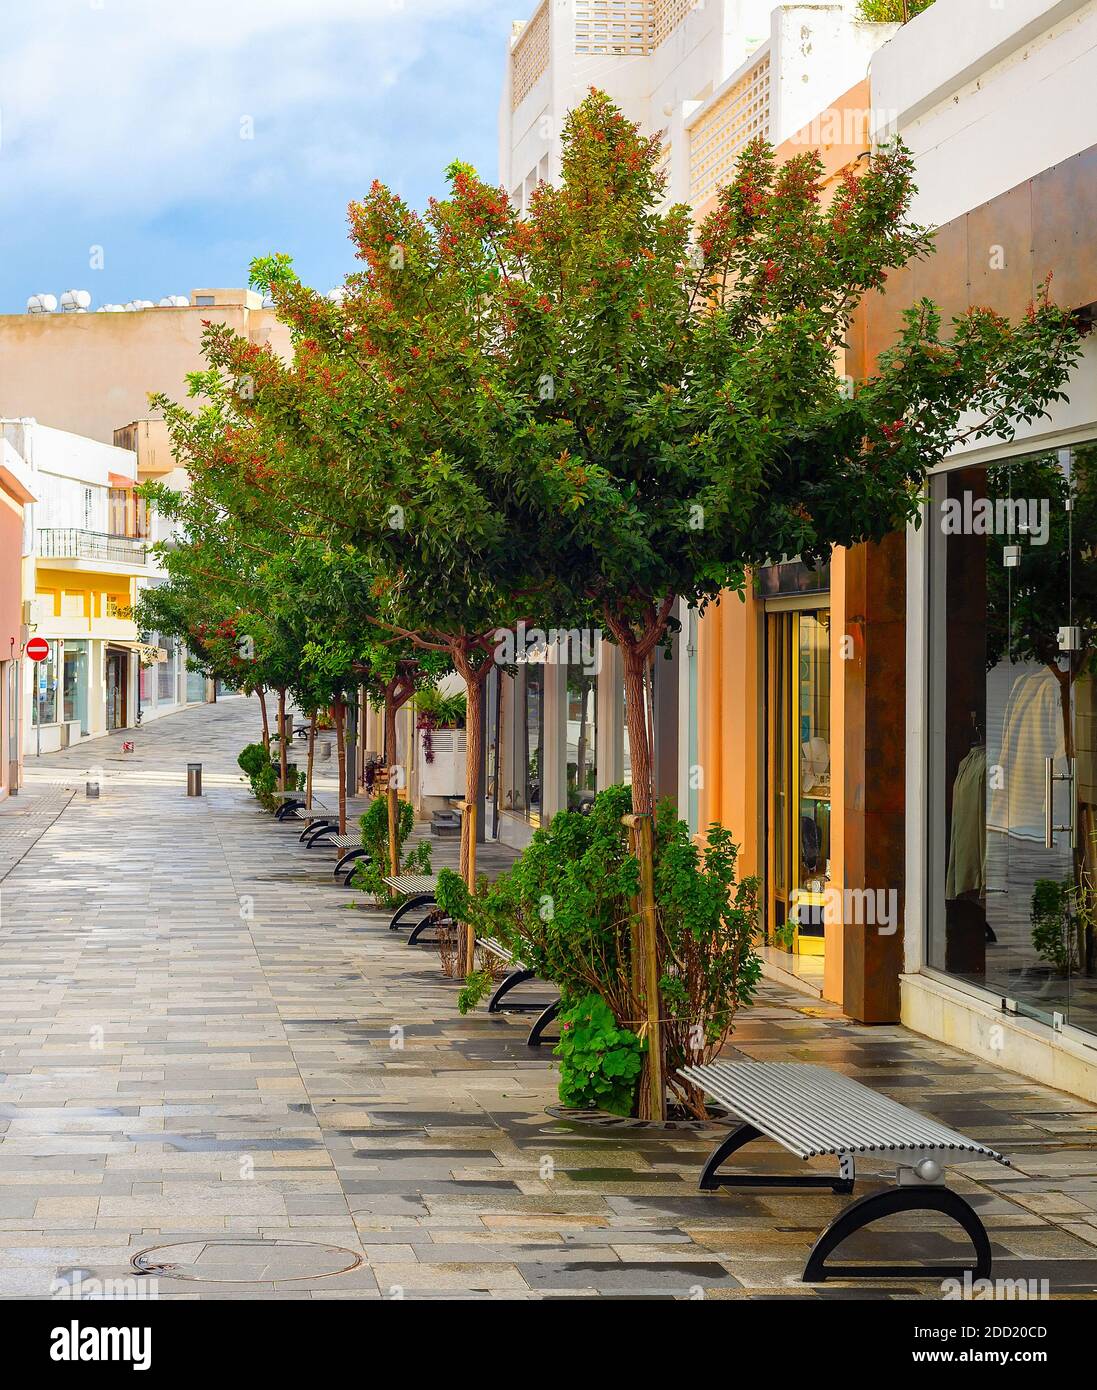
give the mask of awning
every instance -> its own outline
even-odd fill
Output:
[[[109,472],[108,477],[110,487],[117,489],[133,489],[136,485],[136,479],[127,475]]]
[[[168,658],[168,653],[166,649],[135,641],[118,639],[108,641],[107,646],[126,651],[132,651],[138,653],[140,660],[147,665],[166,662]]]

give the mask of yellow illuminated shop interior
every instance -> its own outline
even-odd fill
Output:
[[[766,612],[766,936],[769,949],[785,969],[822,985],[824,957],[823,909],[830,870],[831,840],[831,798],[830,607],[790,608]]]

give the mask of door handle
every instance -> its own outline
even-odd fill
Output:
[[[1068,759],[1069,771],[1062,773],[1054,773],[1054,756],[1048,754],[1045,758],[1045,847],[1051,849],[1055,848],[1055,834],[1061,832],[1070,832],[1072,848],[1076,847],[1076,809],[1074,789],[1076,762],[1074,758]],[[1054,825],[1053,791],[1055,782],[1064,782],[1070,784],[1070,819],[1066,825]]]

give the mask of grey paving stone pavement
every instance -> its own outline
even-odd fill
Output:
[[[655,1138],[639,1131],[588,1131],[551,1118],[556,1082],[550,1049],[527,1050],[528,1014],[459,1016],[455,982],[442,975],[435,948],[408,948],[355,891],[335,885],[327,852],[304,850],[294,831],[257,808],[234,763],[260,724],[252,701],[233,699],[161,719],[132,734],[135,752],[122,754],[120,734],[28,763],[25,798],[0,814],[0,1298],[46,1297],[74,1287],[169,1298],[759,1298],[941,1297],[941,1281],[804,1286],[797,1280],[811,1244],[845,1199],[821,1192],[696,1191],[697,1174],[717,1131]],[[1016,1166],[967,1165],[954,1184],[979,1208],[993,1239],[998,1277],[1047,1280],[1052,1297],[1091,1298],[1097,1285],[1097,1112],[1091,1106],[893,1027],[864,1029],[791,992],[768,985],[738,1025],[734,1046],[746,1057],[821,1061],[1009,1152]],[[889,1260],[965,1253],[952,1227],[921,1214],[863,1234],[848,1255]],[[185,796],[185,764],[204,762],[204,796]],[[101,797],[84,796],[87,768],[100,768]],[[787,1159],[760,1146],[758,1162],[780,1169]],[[335,799],[329,770],[319,784],[326,801]],[[144,1250],[147,1275],[130,1263]],[[877,1184],[866,1164],[864,1191]]]

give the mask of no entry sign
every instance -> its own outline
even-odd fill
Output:
[[[45,660],[49,654],[49,643],[41,637],[33,637],[26,644],[26,654],[31,661],[38,662]]]

